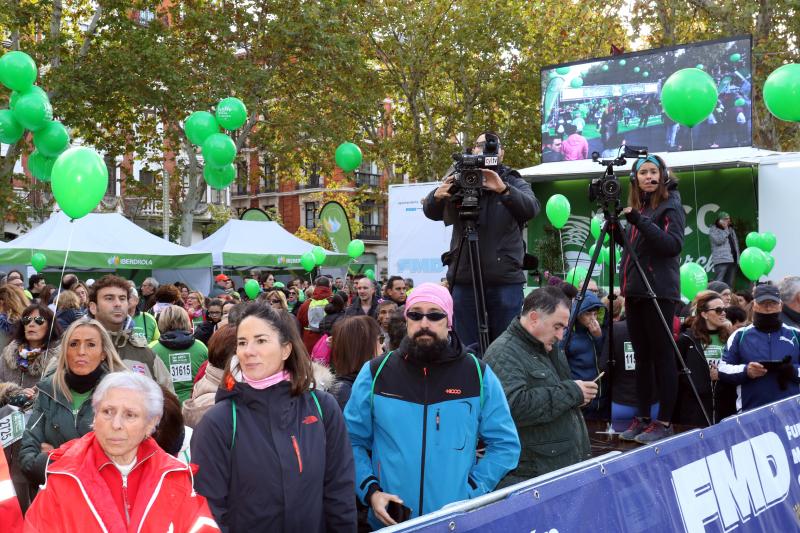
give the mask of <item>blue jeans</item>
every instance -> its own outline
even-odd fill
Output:
[[[485,298],[488,317],[489,335],[490,342],[494,341],[499,335],[505,331],[512,320],[520,314],[523,302],[523,284],[511,284],[509,285],[485,286]],[[480,349],[478,345],[478,329],[474,293],[471,284],[456,284],[453,291],[454,309],[454,329],[464,346],[474,348],[477,354]]]

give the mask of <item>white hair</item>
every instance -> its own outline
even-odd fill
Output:
[[[790,276],[783,279],[779,284],[779,288],[781,300],[785,303],[788,303],[793,301],[800,290],[800,277],[796,276]]]
[[[114,389],[122,389],[134,391],[141,393],[144,397],[145,409],[149,420],[153,420],[162,416],[164,402],[163,393],[159,385],[152,379],[143,375],[127,371],[121,372],[112,372],[107,374],[98,384],[92,397],[92,406],[95,412],[109,390]]]

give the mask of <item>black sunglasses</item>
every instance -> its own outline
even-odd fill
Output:
[[[415,311],[409,311],[406,315],[409,320],[416,321],[421,321],[424,317],[433,322],[437,322],[447,318],[447,314],[440,312],[435,312],[423,313]]]
[[[714,312],[717,314],[725,314],[726,312],[726,308],[722,307],[718,307],[714,308],[707,308],[706,311],[709,312]]]
[[[23,318],[22,317],[22,321],[23,325],[27,325],[31,323],[31,321],[35,322],[38,325],[43,325],[46,321],[45,317],[39,316],[31,317],[33,316],[28,316]]]

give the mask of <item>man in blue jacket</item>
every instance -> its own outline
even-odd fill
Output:
[[[718,367],[720,381],[737,385],[737,411],[742,412],[795,395],[800,393],[800,342],[798,330],[782,323],[780,316],[782,304],[778,288],[772,285],[762,284],[754,289],[753,316],[753,324],[738,330],[730,337],[725,351]]]
[[[392,502],[407,507],[412,517],[435,511],[450,503],[475,497],[492,491],[503,477],[518,465],[520,443],[501,384],[490,368],[472,354],[467,353],[452,329],[453,301],[448,291],[440,285],[425,282],[411,292],[406,302],[407,335],[397,350],[364,365],[354,383],[345,414],[356,466],[356,491],[359,499],[370,508],[370,522],[377,527],[397,523],[386,508]],[[476,451],[478,438],[486,444],[485,455],[476,462]]]

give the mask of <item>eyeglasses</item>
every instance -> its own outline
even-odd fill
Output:
[[[39,316],[29,316],[22,318],[22,321],[23,325],[27,325],[31,323],[32,321],[36,323],[35,324],[39,325],[43,325],[46,321],[45,317]]]
[[[421,321],[424,317],[433,322],[437,322],[447,318],[447,314],[440,312],[434,312],[424,313],[413,311],[409,311],[406,315],[409,320],[416,321]]]
[[[217,316],[222,315],[222,312],[218,312],[211,311],[207,312],[207,315],[212,316]]]
[[[726,308],[722,307],[718,307],[714,308],[709,308],[705,310],[708,312],[713,312],[717,314],[725,314],[726,312]]]
[[[268,301],[272,304],[282,304],[282,301],[278,299],[271,299]]]

